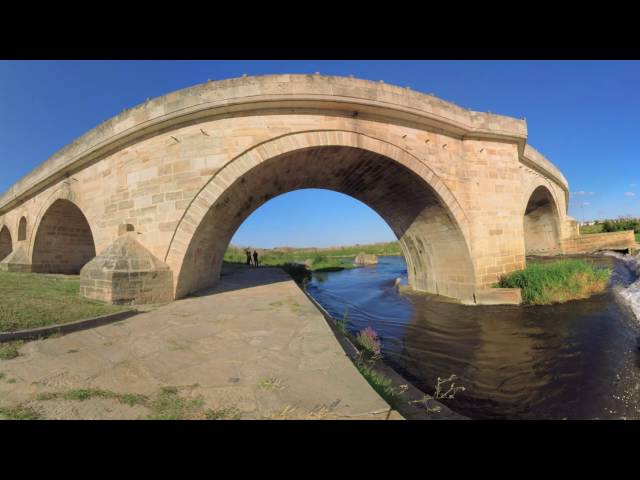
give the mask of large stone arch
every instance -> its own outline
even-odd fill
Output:
[[[562,225],[562,220],[556,197],[551,189],[547,185],[538,183],[533,187],[525,197],[525,202],[523,210],[523,235],[526,255],[553,255],[561,253]]]
[[[39,273],[79,274],[81,268],[96,255],[94,239],[90,225],[80,208],[65,195],[61,195],[54,199],[42,214],[32,235],[31,258],[32,271]]]
[[[11,233],[8,227],[0,222],[0,261],[9,255],[13,250],[13,245]]]
[[[277,195],[301,188],[325,188],[350,195],[368,205],[383,217],[399,239],[408,263],[410,284],[418,290],[432,292],[473,302],[477,284],[469,247],[469,223],[458,202],[442,181],[424,162],[396,145],[355,132],[334,130],[300,132],[282,136],[253,147],[230,161],[214,175],[190,204],[178,225],[164,260],[174,271],[175,298],[179,298],[211,284],[217,280],[224,252],[233,234],[248,215],[265,202]]]

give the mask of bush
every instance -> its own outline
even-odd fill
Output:
[[[569,300],[586,298],[605,289],[611,274],[610,268],[597,268],[582,260],[560,260],[560,261],[530,264],[526,269],[514,272],[503,277],[496,286],[504,288],[522,288],[523,303],[540,305],[544,304],[561,303]]]
[[[636,234],[640,232],[640,220],[634,219],[621,219],[613,221],[607,219],[603,224],[602,232],[613,232],[629,230],[633,230]]]
[[[373,328],[367,327],[366,329],[362,330],[357,334],[356,339],[356,343],[369,355],[375,357],[379,357],[381,354],[381,343],[379,339],[377,334]]]

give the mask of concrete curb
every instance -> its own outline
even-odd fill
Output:
[[[0,343],[16,340],[33,340],[55,334],[65,334],[101,326],[121,320],[129,318],[142,312],[135,310],[127,310],[125,311],[77,321],[59,325],[55,325],[26,330],[11,332],[0,332]]]

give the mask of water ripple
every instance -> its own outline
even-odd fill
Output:
[[[423,296],[399,294],[394,287],[395,278],[401,277],[406,283],[406,267],[401,257],[381,257],[379,265],[313,276],[308,291],[335,318],[341,319],[347,313],[352,333],[370,325],[380,334],[386,359],[418,386],[432,392],[437,379],[455,373],[467,390],[450,403],[450,407],[474,418],[638,418],[640,414],[640,357],[634,347],[639,325],[630,311],[640,312],[639,258],[601,256],[591,258],[596,263],[609,266],[614,269],[609,291],[586,300],[545,307],[525,308],[514,306],[481,306],[473,307],[437,302]]]

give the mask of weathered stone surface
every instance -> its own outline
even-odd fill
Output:
[[[589,234],[571,237],[562,241],[563,252],[568,254],[589,253],[607,249],[612,250],[619,250],[632,249],[636,248],[635,235],[633,230],[628,231],[611,232],[596,234]]]
[[[239,225],[256,209],[275,196],[300,188],[325,188],[347,194],[367,204],[385,220],[398,237],[407,263],[409,284],[417,290],[456,298],[474,304],[477,292],[487,288],[502,275],[524,267],[526,254],[575,253],[609,245],[611,236],[582,240],[567,212],[569,193],[567,182],[555,166],[527,143],[527,129],[524,120],[469,110],[409,89],[359,79],[313,75],[275,75],[211,82],[162,96],[119,114],[65,147],[0,197],[0,256],[10,253],[18,237],[25,237],[26,253],[35,271],[72,273],[113,243],[124,223],[136,228],[137,240],[172,271],[172,297],[179,298],[214,284],[218,279],[224,251]]]
[[[354,262],[355,265],[374,265],[378,263],[378,258],[376,255],[372,254],[367,254],[363,252],[361,252],[355,257]]]
[[[20,245],[0,262],[0,271],[15,272],[19,272],[26,273],[31,272],[31,263],[26,253],[26,248],[24,245]]]
[[[521,288],[488,288],[490,289],[480,290],[476,293],[477,297],[477,303],[487,305],[519,305],[522,301]]]
[[[83,267],[80,273],[80,293],[84,296],[116,304],[146,304],[170,302],[173,298],[172,285],[172,273],[169,267],[157,258],[148,250],[137,241],[135,231],[123,235],[90,262]]]

